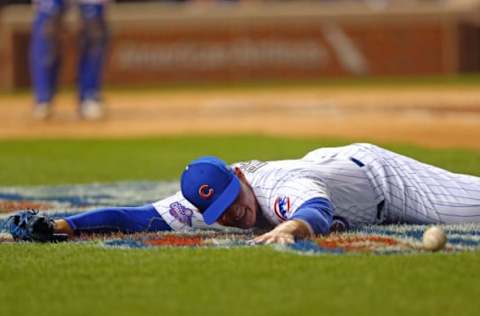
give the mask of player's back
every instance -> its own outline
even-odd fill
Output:
[[[365,170],[372,182],[376,193],[383,196],[385,200],[384,215],[387,222],[416,223],[420,224],[435,223],[448,223],[465,222],[467,215],[472,222],[480,219],[480,206],[474,195],[480,193],[480,178],[472,176],[453,173],[448,171],[393,152],[371,144],[355,144],[343,147],[314,151],[306,155],[303,159],[318,159],[323,155],[334,155],[338,157],[353,157],[364,165]],[[472,213],[474,209],[478,212],[478,216]],[[472,214],[478,217],[472,217]]]

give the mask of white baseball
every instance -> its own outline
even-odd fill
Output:
[[[432,226],[425,231],[423,235],[423,248],[426,250],[432,251],[436,251],[440,250],[444,247],[447,242],[447,237],[443,229],[438,226]]]

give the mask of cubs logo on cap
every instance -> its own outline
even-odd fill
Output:
[[[200,186],[198,191],[199,195],[202,199],[207,200],[213,197],[214,191],[213,187],[212,189],[208,184],[204,184]]]
[[[188,165],[182,174],[181,179],[181,190],[184,197],[199,209],[204,219],[205,223],[209,225],[214,223],[234,201],[238,196],[240,192],[240,183],[233,171],[224,161],[212,156],[206,156],[193,161]]]

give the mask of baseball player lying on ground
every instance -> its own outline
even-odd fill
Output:
[[[417,161],[370,144],[355,144],[342,147],[317,149],[296,160],[239,162],[230,167],[216,157],[205,157],[192,161],[186,168],[181,177],[181,192],[152,204],[138,207],[116,207],[99,209],[60,219],[54,220],[31,211],[20,212],[9,219],[10,231],[16,240],[53,241],[73,236],[80,233],[122,232],[126,233],[219,228],[227,226],[244,229],[259,228],[269,231],[255,238],[257,243],[291,243],[298,239],[369,224],[429,224],[480,223],[480,177],[457,174]]]

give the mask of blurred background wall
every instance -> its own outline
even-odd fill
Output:
[[[480,72],[480,0],[388,0],[260,1],[251,0],[237,1],[162,1],[118,0],[109,7],[108,17],[111,30],[111,40],[104,82],[109,85],[144,85],[175,81],[182,82],[254,80],[310,79],[331,77],[425,75],[450,74]],[[30,86],[28,51],[33,10],[26,0],[2,0],[0,7],[0,89],[8,90]],[[64,66],[61,77],[62,84],[71,84],[75,81],[77,12],[72,9],[65,19],[63,37]]]

